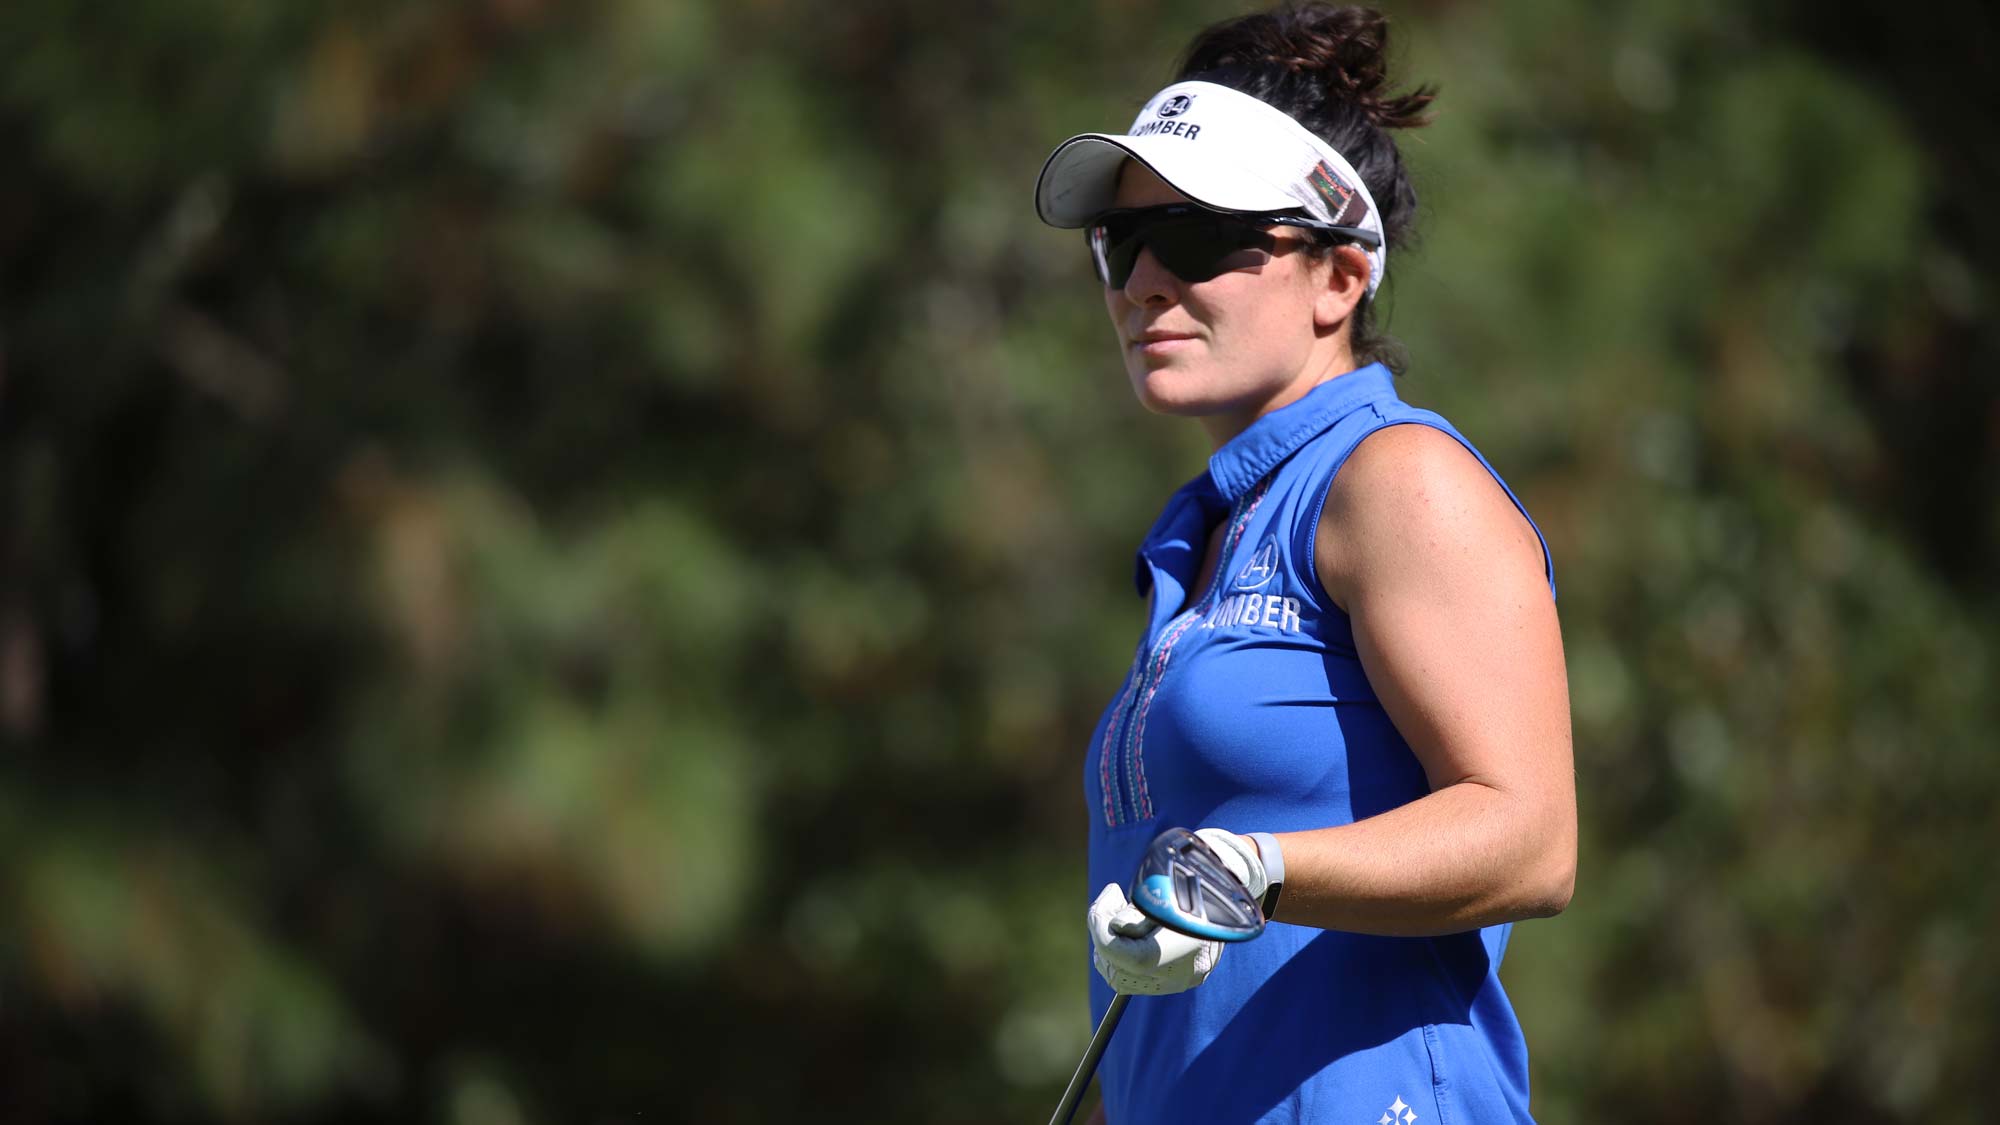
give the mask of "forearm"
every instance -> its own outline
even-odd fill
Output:
[[[1569,901],[1576,861],[1573,797],[1563,797],[1569,808],[1545,808],[1552,798],[1537,800],[1475,781],[1463,781],[1437,790],[1412,803],[1353,824],[1308,831],[1276,834],[1284,853],[1285,883],[1274,920],[1314,927],[1373,934],[1419,936],[1450,933],[1559,912]]]

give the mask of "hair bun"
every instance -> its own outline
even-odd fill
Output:
[[[1237,67],[1258,70],[1279,69],[1291,74],[1316,78],[1329,100],[1355,106],[1380,128],[1411,128],[1429,123],[1426,110],[1436,96],[1434,87],[1425,86],[1403,95],[1388,93],[1388,19],[1379,12],[1365,7],[1304,2],[1227,22],[1205,31],[1191,46],[1182,73]]]

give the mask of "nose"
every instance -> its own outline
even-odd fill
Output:
[[[1175,298],[1178,279],[1161,264],[1148,245],[1142,247],[1123,289],[1126,299],[1136,305],[1171,303]]]

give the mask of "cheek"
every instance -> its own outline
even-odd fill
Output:
[[[1247,358],[1253,354],[1261,360],[1260,365],[1288,362],[1301,349],[1310,347],[1313,338],[1311,309],[1300,288],[1293,285],[1261,286],[1237,295],[1225,304],[1219,302],[1214,314],[1220,326],[1224,327],[1233,350]]]

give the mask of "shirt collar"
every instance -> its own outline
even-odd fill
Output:
[[[1216,451],[1209,460],[1209,473],[1219,491],[1231,504],[1249,490],[1275,467],[1351,411],[1369,401],[1394,396],[1393,376],[1381,363],[1374,363],[1321,383],[1298,400],[1262,416]]]
[[[1378,362],[1323,382],[1297,401],[1261,417],[1211,456],[1208,471],[1179,488],[1141,544],[1136,560],[1135,581],[1140,594],[1146,593],[1153,581],[1151,566],[1158,565],[1185,584],[1193,579],[1208,532],[1230,507],[1281,462],[1355,409],[1371,401],[1395,398],[1392,374]]]

